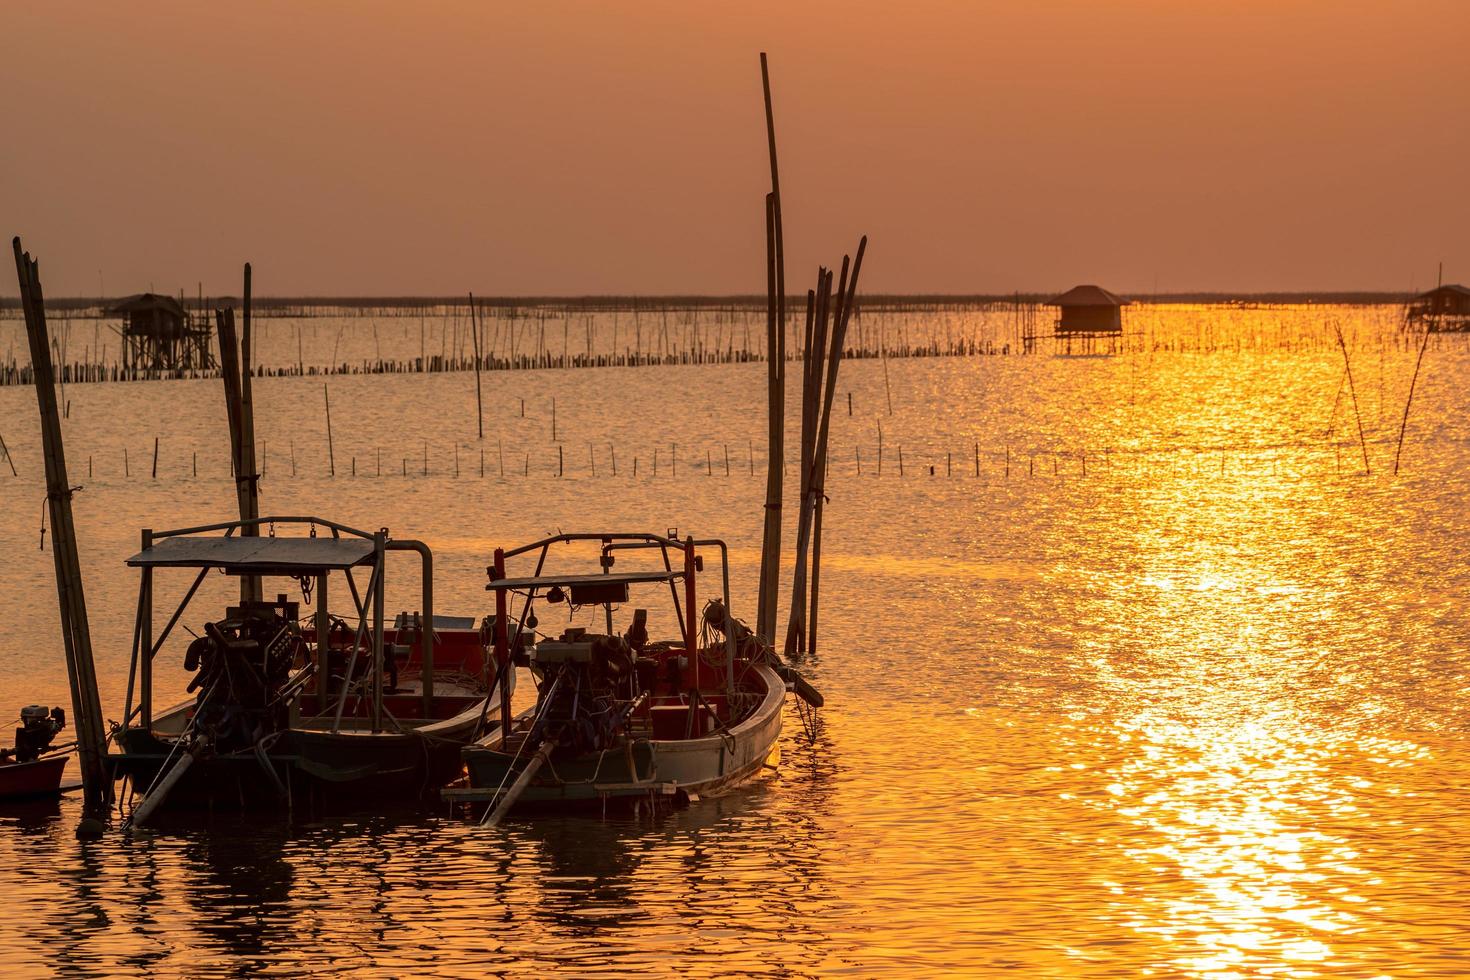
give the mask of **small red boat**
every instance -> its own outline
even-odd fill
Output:
[[[65,725],[64,709],[31,705],[22,709],[13,749],[0,749],[0,801],[11,801],[56,795],[60,793],[62,775],[70,755],[70,746],[55,750],[50,749],[51,740]]]
[[[23,763],[10,761],[0,762],[0,802],[58,795],[63,773],[70,754],[62,754]]]

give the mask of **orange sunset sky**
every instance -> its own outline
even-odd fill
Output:
[[[1326,0],[1045,0],[737,3],[677,2],[49,2],[6,4],[0,35],[0,227],[41,257],[50,296],[164,290],[236,292],[240,262],[254,261],[259,293],[280,295],[405,294],[760,293],[764,288],[763,194],[768,186],[757,52],[771,55],[792,281],[871,235],[865,289],[896,292],[1007,292],[1098,281],[1120,290],[1406,289],[1431,285],[1442,259],[1448,280],[1470,281],[1470,56],[1470,3],[1460,0],[1333,2]]]

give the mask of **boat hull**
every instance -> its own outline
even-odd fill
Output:
[[[757,776],[775,750],[781,729],[784,683],[768,668],[760,667],[767,691],[754,712],[726,733],[697,738],[674,740],[638,739],[598,753],[564,756],[553,755],[520,797],[517,805],[595,803],[617,798],[680,793],[714,796],[727,792]],[[498,728],[463,751],[470,789],[445,793],[448,798],[467,800],[492,798],[497,790],[509,785],[526,760],[499,749],[500,735]]]
[[[224,755],[208,755],[195,762],[168,796],[168,807],[219,806],[250,808],[282,802],[297,797],[348,802],[392,798],[411,802],[460,777],[463,767],[460,752],[480,729],[488,706],[482,701],[452,717],[408,730],[379,732],[298,728],[281,731],[267,748]],[[115,779],[128,778],[139,793],[145,793],[162,771],[180,757],[173,737],[156,729],[130,728],[117,734],[118,751],[108,755]]]
[[[0,765],[0,801],[23,800],[58,795],[62,777],[69,755],[59,755],[23,763],[11,763]]]

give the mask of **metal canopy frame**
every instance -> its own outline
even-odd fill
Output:
[[[720,555],[725,616],[724,634],[727,649],[725,682],[729,693],[735,693],[734,665],[736,653],[730,595],[728,547],[723,540],[685,538],[681,541],[673,530],[668,536],[645,533],[562,533],[511,549],[496,549],[488,573],[490,581],[486,588],[496,596],[495,650],[501,693],[501,718],[511,719],[508,686],[505,681],[511,667],[508,623],[509,595],[513,590],[524,594],[516,631],[517,637],[522,636],[539,590],[558,585],[622,580],[631,584],[668,583],[690,663],[692,688],[699,689],[698,623],[696,607],[696,548],[717,547]],[[599,543],[601,574],[542,576],[542,571],[553,547],[591,541]],[[615,550],[659,550],[665,571],[611,573],[610,568]],[[536,568],[531,576],[513,579],[506,577],[506,559],[537,552]],[[605,602],[607,629],[612,634],[612,602]],[[502,724],[502,740],[509,738],[511,725]],[[680,553],[682,567],[676,567],[670,554]],[[678,584],[681,579],[685,587],[681,606]]]
[[[321,668],[330,630],[327,589],[330,572],[339,571],[345,577],[359,621],[347,675],[335,714],[332,731],[337,731],[356,667],[357,653],[369,628],[372,647],[372,731],[382,731],[383,668],[386,560],[387,551],[413,551],[420,555],[422,567],[422,617],[421,657],[424,718],[432,717],[434,655],[433,582],[432,551],[417,540],[391,540],[386,527],[372,533],[313,516],[269,516],[162,531],[141,530],[141,551],[126,561],[141,572],[141,576],[123,724],[124,729],[137,717],[142,728],[151,729],[153,712],[153,661],[211,569],[241,575],[315,579],[316,668]],[[156,568],[198,568],[196,577],[156,640],[153,631],[153,576]],[[311,537],[276,538],[275,527],[311,527]],[[360,592],[351,570],[365,567],[371,570],[366,595]],[[270,537],[236,535],[268,525]],[[318,528],[330,533],[325,538],[315,537]],[[136,683],[139,702],[133,704]]]

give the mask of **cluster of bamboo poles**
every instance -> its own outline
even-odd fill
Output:
[[[855,261],[844,255],[835,291],[832,270],[819,267],[816,287],[807,293],[801,360],[800,499],[792,589],[784,651],[788,657],[816,651],[819,602],[821,539],[831,413],[849,325],[853,312],[866,242],[866,236],[859,241]],[[783,533],[781,513],[784,465],[786,295],[783,224],[776,134],[767,55],[762,51],[760,58],[771,184],[765,203],[767,237],[767,325],[769,460],[757,622],[760,639],[774,648]]]

